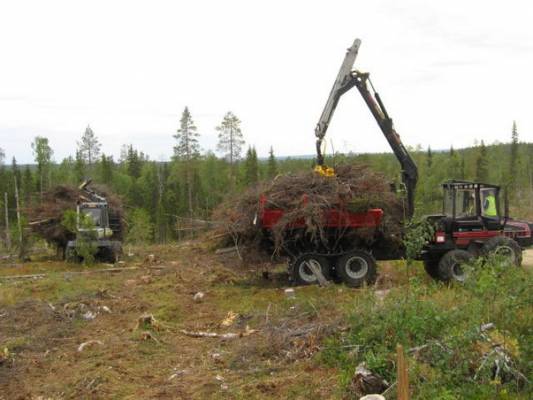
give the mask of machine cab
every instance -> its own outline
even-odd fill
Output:
[[[107,203],[101,202],[83,202],[78,205],[78,211],[77,213],[78,217],[77,222],[78,228],[78,232],[85,232],[92,231],[96,233],[97,238],[109,237],[113,234],[109,226],[109,220]],[[92,228],[88,229],[82,224],[80,220],[80,214],[89,219]]]
[[[459,231],[485,230],[499,230],[503,229],[503,220],[500,208],[499,196],[500,190],[499,186],[475,182],[459,181],[454,180],[443,183],[444,198],[443,203],[443,213],[449,220],[454,221],[457,225],[455,228]]]

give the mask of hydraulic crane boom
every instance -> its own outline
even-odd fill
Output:
[[[361,42],[358,38],[348,50],[323,112],[315,130],[318,165],[323,166],[324,160],[321,150],[321,145],[332,116],[341,96],[355,86],[360,93],[392,149],[402,168],[402,181],[406,187],[407,197],[407,215],[410,219],[414,213],[414,195],[418,178],[418,170],[414,161],[401,141],[400,137],[394,128],[393,123],[387,112],[379,95],[375,90],[370,80],[368,73],[362,73],[358,71],[351,71]]]

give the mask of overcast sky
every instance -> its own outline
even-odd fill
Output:
[[[255,146],[262,157],[272,144],[277,155],[314,154],[314,129],[346,51],[357,36],[363,41],[356,64],[357,69],[369,71],[406,145],[439,149],[470,146],[477,140],[508,141],[513,120],[517,121],[521,141],[533,141],[533,7],[529,1],[438,1],[276,1],[135,1],[19,0],[0,2],[0,144],[9,160],[13,155],[21,162],[33,161],[30,144],[36,135],[48,136],[57,162],[75,151],[77,141],[89,123],[106,153],[118,156],[122,144],[129,142],[155,159],[167,159],[172,153],[173,139],[183,107],[188,106],[199,129],[203,150],[216,150],[215,127],[229,109],[241,119],[246,142]],[[373,152],[390,150],[359,95],[355,90],[342,98],[327,135],[337,151]]]

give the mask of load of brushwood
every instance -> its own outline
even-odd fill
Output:
[[[401,247],[401,228],[404,217],[404,207],[402,202],[392,190],[390,183],[384,175],[362,164],[337,165],[334,177],[325,177],[313,171],[307,171],[278,176],[272,181],[264,183],[241,194],[236,198],[227,199],[214,213],[214,219],[220,222],[219,234],[224,237],[224,245],[235,245],[246,248],[242,255],[251,255],[250,261],[266,256],[282,255],[298,235],[309,243],[315,243],[318,248],[327,248],[343,242],[358,245],[387,246],[390,253],[398,254]],[[331,231],[326,226],[325,211],[336,208],[355,213],[363,213],[373,208],[381,208],[384,212],[382,222],[377,228],[345,229],[335,229],[332,244]],[[261,197],[265,201],[264,208],[283,210],[283,215],[270,232],[264,232],[259,221]],[[291,229],[295,221],[304,221],[304,229]]]
[[[73,186],[62,185],[58,185],[43,193],[43,196],[35,199],[32,205],[23,210],[28,219],[30,227],[33,233],[41,237],[51,244],[61,250],[65,249],[69,240],[75,239],[76,234],[64,224],[64,216],[67,211],[71,211],[75,212],[77,203],[90,200],[85,192]],[[110,240],[122,240],[123,212],[122,202],[118,197],[110,192],[107,188],[97,185],[91,185],[92,190],[107,199],[110,226],[113,231],[113,235]]]

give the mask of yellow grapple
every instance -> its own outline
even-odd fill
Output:
[[[323,165],[317,165],[316,167],[315,165],[314,171],[322,176],[331,177],[335,176],[335,172],[333,168]]]

